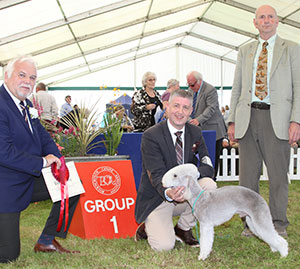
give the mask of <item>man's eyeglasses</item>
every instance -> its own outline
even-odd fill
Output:
[[[198,81],[197,81],[192,84],[187,83],[187,87],[188,86],[191,88],[195,86],[196,85]]]

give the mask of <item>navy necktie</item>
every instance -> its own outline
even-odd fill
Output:
[[[193,99],[193,109],[191,117],[194,118],[195,110],[197,99],[198,91],[196,92],[194,92]]]
[[[175,134],[177,138],[176,137],[175,147],[177,163],[179,164],[183,164],[183,150],[182,139],[181,137],[182,131],[177,131]]]

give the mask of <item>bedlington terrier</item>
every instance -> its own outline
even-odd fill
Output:
[[[218,226],[231,219],[234,214],[238,214],[242,217],[246,216],[246,221],[251,231],[258,237],[268,244],[273,252],[279,251],[282,257],[288,256],[288,242],[278,234],[273,225],[269,208],[265,200],[257,193],[247,188],[239,186],[226,186],[215,190],[203,191],[197,181],[199,174],[197,167],[192,164],[182,164],[171,169],[163,176],[162,183],[165,188],[180,186],[185,186],[184,197],[192,207],[195,216],[198,220],[200,225],[200,253],[197,260],[205,260],[211,252],[214,238],[214,226]]]

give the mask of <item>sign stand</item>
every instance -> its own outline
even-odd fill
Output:
[[[138,226],[135,220],[134,212],[136,197],[136,190],[132,167],[130,160],[117,160],[119,161],[83,162],[75,163],[76,168],[86,193],[80,195],[81,196],[73,217],[69,230],[70,233],[85,239],[91,239],[103,237],[107,239],[133,237]]]

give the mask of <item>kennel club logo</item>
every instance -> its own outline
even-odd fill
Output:
[[[92,176],[92,183],[95,189],[100,193],[104,195],[111,195],[117,192],[119,189],[121,185],[121,181],[120,176],[117,172],[117,171],[110,167],[106,166],[102,166],[102,167],[97,168],[94,172]]]

